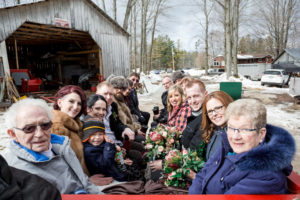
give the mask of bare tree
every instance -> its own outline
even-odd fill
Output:
[[[231,0],[225,0],[224,6],[225,20],[225,55],[226,63],[225,65],[227,73],[227,80],[231,75],[231,66],[232,62],[231,53],[232,48],[231,47],[231,25],[230,21],[231,11]]]
[[[113,12],[114,20],[117,21],[117,0],[113,0]]]
[[[240,4],[240,0],[235,0],[234,5],[234,7],[233,12],[234,10],[233,19],[233,50],[232,54],[233,58],[233,63],[234,75],[237,76],[238,76],[237,59],[238,42],[239,40],[238,34],[239,26],[239,16]]]
[[[276,57],[286,48],[288,41],[289,36],[289,32],[293,23],[297,20],[300,20],[294,15],[296,14],[299,1],[295,0],[268,0],[264,1],[256,1],[256,4],[259,5],[259,10],[261,14],[259,16],[261,19],[259,24],[259,29],[256,29],[263,35],[267,34],[271,36],[274,42],[273,52]],[[262,26],[267,28],[265,30],[261,30]]]
[[[144,71],[146,69],[147,57],[147,14],[148,10],[149,0],[141,0],[141,40],[140,57],[140,72]]]
[[[123,23],[123,27],[126,31],[128,27],[128,22],[129,18],[132,8],[135,4],[136,0],[128,0],[126,10],[124,19]]]
[[[105,1],[106,0],[102,0],[102,5],[104,12],[108,12],[106,10]]]
[[[163,4],[168,0],[156,0],[155,3],[155,11],[153,19],[151,34],[151,41],[149,51],[149,57],[148,72],[150,72],[152,65],[152,58],[153,44],[156,28],[157,20],[163,9]]]

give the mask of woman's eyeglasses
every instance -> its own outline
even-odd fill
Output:
[[[212,116],[214,112],[216,113],[220,113],[220,112],[223,108],[225,106],[221,105],[223,106],[218,106],[213,109],[209,110],[207,110],[207,114],[208,116]]]
[[[258,130],[256,129],[240,128],[235,128],[228,126],[226,128],[225,126],[225,131],[228,133],[233,133],[238,132],[240,134],[244,134],[244,135],[252,132]]]
[[[37,125],[29,124],[31,125],[26,125],[22,128],[13,127],[16,129],[22,131],[27,134],[35,132],[38,126],[40,126],[41,129],[45,131],[50,129],[52,125],[52,124],[51,120],[50,122],[41,123]]]

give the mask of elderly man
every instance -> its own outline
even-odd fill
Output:
[[[12,140],[8,148],[9,151],[3,155],[10,166],[13,166],[19,169],[24,170],[41,177],[56,186],[60,193],[69,194],[99,194],[101,193],[97,187],[89,181],[88,177],[84,173],[79,162],[70,146],[70,141],[68,137],[51,134],[50,130],[52,124],[51,120],[52,118],[50,108],[44,100],[27,98],[12,105],[5,114],[8,135],[12,138]]]
[[[186,86],[186,90],[187,100],[189,104],[189,105],[192,109],[192,114],[188,117],[187,121],[187,125],[182,134],[181,143],[182,144],[184,148],[196,149],[201,143],[202,141],[201,136],[202,132],[201,128],[202,118],[202,106],[205,96],[206,98],[207,92],[205,86],[203,82],[199,80],[191,80]]]
[[[164,107],[164,108],[160,110],[158,114],[153,116],[153,120],[154,120],[151,124],[151,128],[155,128],[159,122],[160,123],[166,124],[168,120],[167,100],[168,94],[168,90],[173,84],[172,80],[171,80],[170,76],[165,76],[162,81],[162,85],[164,86],[165,90],[162,94],[161,97],[162,103]]]
[[[107,109],[107,113],[103,120],[104,121],[106,133],[109,138],[114,142],[119,145],[122,145],[122,142],[125,137],[126,134],[130,140],[134,140],[135,134],[132,130],[122,123],[118,115],[118,109],[117,105],[114,101],[113,103],[114,93],[114,88],[109,82],[105,81],[98,84],[96,94],[101,95],[106,99],[108,108]]]
[[[139,108],[139,103],[136,90],[138,87],[140,76],[138,73],[134,72],[132,72],[128,77],[133,83],[133,87],[129,95],[129,106],[131,113],[137,116],[138,118],[139,123],[142,125],[147,126],[150,118],[150,113],[142,111]]]

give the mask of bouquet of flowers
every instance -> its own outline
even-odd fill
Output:
[[[156,129],[149,133],[146,139],[146,146],[147,152],[146,156],[149,162],[150,161],[151,161],[159,159],[164,159],[164,158],[169,151],[179,145],[179,139],[181,136],[181,132],[179,131],[174,127],[170,127],[160,124],[159,124]]]
[[[186,183],[185,178],[190,172],[191,169],[195,172],[199,172],[205,162],[200,158],[203,157],[197,153],[203,153],[200,151],[192,151],[183,149],[182,153],[178,149],[173,149],[167,154],[165,158],[164,171],[167,176],[165,181],[165,185],[167,186],[171,186],[180,187],[184,188]],[[203,143],[202,147],[205,144]]]

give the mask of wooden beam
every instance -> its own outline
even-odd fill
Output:
[[[93,50],[88,50],[84,51],[70,52],[65,52],[61,51],[57,52],[58,54],[65,55],[73,55],[88,54],[93,53],[97,53],[100,51],[97,49]]]
[[[53,27],[44,25],[40,25],[34,24],[25,23],[21,26],[36,28],[42,29],[51,30],[59,32],[64,32],[68,34],[76,33],[77,34],[85,35],[88,33],[81,31],[80,31],[64,28]]]
[[[84,38],[88,38],[90,37],[89,34],[81,35],[83,34],[78,34],[74,32],[73,31],[70,35],[70,33],[63,33],[50,30],[46,30],[34,29],[23,27],[22,26],[16,30],[19,31],[20,31],[28,33],[28,32],[33,33],[31,32],[36,33],[37,33],[49,35],[61,36],[72,37]]]
[[[99,65],[100,73],[103,77],[104,76],[103,71],[103,66],[102,55],[102,51],[100,47],[98,53]]]
[[[63,57],[64,56],[59,56],[58,65],[58,71],[59,79],[59,83],[62,83],[62,69],[61,64]]]
[[[17,69],[19,69],[19,65],[18,54],[17,44],[17,40],[15,38],[14,43],[15,51],[16,61],[16,65]]]

